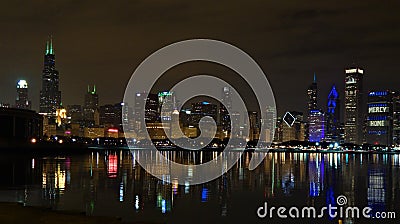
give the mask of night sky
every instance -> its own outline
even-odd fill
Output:
[[[335,83],[343,98],[344,68],[355,63],[365,69],[365,89],[390,89],[399,90],[400,60],[400,1],[378,1],[374,0],[352,1],[323,1],[319,0],[305,1],[243,1],[237,3],[230,0],[214,1],[141,0],[111,1],[83,1],[79,0],[59,1],[42,0],[34,1],[17,1],[2,2],[0,9],[0,76],[0,102],[4,102],[14,104],[16,95],[15,87],[18,79],[26,79],[29,84],[29,93],[32,100],[34,109],[38,109],[45,41],[52,33],[56,56],[56,66],[59,71],[63,105],[83,104],[83,96],[89,84],[96,84],[101,104],[121,102],[126,83],[134,70],[143,59],[158,49],[176,41],[195,38],[208,38],[221,40],[233,44],[250,54],[259,64],[267,75],[274,91],[280,115],[286,110],[306,110],[306,90],[316,71],[319,88],[319,106],[325,108],[327,94],[331,85]],[[202,73],[215,74],[241,87],[240,82],[230,70],[207,63],[190,63],[173,69],[165,74],[163,83],[173,83],[192,74]],[[249,103],[253,102],[248,90],[245,88],[241,90]],[[164,89],[170,86],[158,85],[155,89]]]

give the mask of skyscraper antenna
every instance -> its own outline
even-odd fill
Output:
[[[53,48],[52,35],[50,35],[50,54],[54,54]]]
[[[47,39],[46,44],[46,49],[45,54],[47,55],[49,52],[49,42]]]

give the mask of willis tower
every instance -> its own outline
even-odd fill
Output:
[[[46,114],[50,116],[56,116],[56,110],[60,107],[61,103],[61,92],[59,89],[59,73],[55,67],[55,54],[54,52],[52,39],[50,36],[50,40],[46,42],[46,49],[44,57],[44,68],[42,74],[42,89],[40,93],[40,110],[39,110],[41,114]]]

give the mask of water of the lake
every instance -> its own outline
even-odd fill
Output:
[[[262,219],[257,217],[257,209],[267,201],[269,207],[284,206],[288,209],[294,205],[300,209],[305,206],[313,206],[318,209],[329,205],[338,206],[336,199],[340,194],[347,197],[347,206],[357,206],[361,209],[367,206],[373,208],[372,212],[393,211],[400,213],[400,158],[398,154],[288,153],[268,153],[262,164],[252,172],[247,168],[251,157],[255,153],[244,153],[240,161],[219,178],[208,183],[191,186],[166,183],[147,173],[135,160],[135,156],[140,156],[140,151],[116,151],[91,152],[84,154],[49,156],[45,157],[30,155],[0,154],[0,201],[20,202],[26,205],[50,207],[56,210],[70,210],[83,212],[91,216],[117,216],[128,222],[171,223],[338,223],[366,223],[366,219],[341,218],[331,218],[327,215],[320,219],[308,219],[278,218],[276,211],[272,219],[268,216]],[[204,153],[163,152],[183,163],[189,164],[213,159],[218,153]],[[396,223],[396,220],[373,219],[373,223],[387,221],[384,223]]]

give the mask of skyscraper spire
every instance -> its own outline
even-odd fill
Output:
[[[56,116],[56,109],[60,108],[61,102],[61,92],[59,89],[59,74],[56,69],[55,62],[55,57],[53,48],[52,37],[53,36],[49,35],[46,41],[46,48],[44,58],[44,66],[42,72],[42,89],[40,93],[40,113],[46,114],[50,116]]]
[[[49,52],[49,42],[47,39],[46,44],[46,50],[45,54],[47,55]]]
[[[49,52],[50,54],[54,54],[53,45],[52,39],[52,35],[50,35],[50,48]]]
[[[314,71],[313,83],[316,83],[316,73]]]

